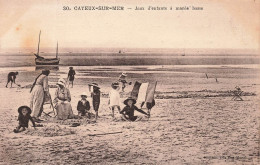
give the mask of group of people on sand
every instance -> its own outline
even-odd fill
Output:
[[[49,92],[48,77],[51,71],[47,70],[42,70],[42,73],[36,77],[35,81],[34,81],[30,91],[31,95],[30,103],[30,107],[26,106],[22,106],[18,108],[19,117],[18,115],[19,126],[13,132],[19,132],[25,130],[28,126],[29,121],[32,121],[34,127],[36,126],[35,122],[39,122],[42,121],[40,117],[43,111],[43,106],[46,101],[51,101],[56,109],[56,118],[59,120],[63,120],[81,117],[91,118],[90,108],[90,104],[87,99],[87,95],[84,91],[81,95],[80,94],[81,98],[78,102],[77,107],[78,115],[74,115],[72,110],[71,101],[71,96],[69,88],[66,86],[67,82],[62,78],[58,80],[57,84],[57,88],[55,92],[55,96],[52,102],[51,97]],[[112,116],[114,119],[114,112],[116,108],[121,115],[121,119],[127,121],[137,121],[142,118],[134,115],[135,110],[146,115],[148,117],[150,117],[150,113],[147,113],[140,109],[135,106],[136,102],[135,98],[129,97],[123,102],[125,106],[121,111],[120,104],[120,83],[122,83],[122,91],[125,87],[125,83],[127,83],[125,79],[126,75],[123,72],[118,81],[111,84],[112,89],[109,93],[109,100],[108,104],[112,112]],[[100,104],[100,88],[97,83],[88,84],[91,92],[92,101],[93,108],[95,112],[95,119],[97,120],[98,116],[98,112]],[[71,66],[68,75],[68,79],[73,87],[73,82],[76,74]]]

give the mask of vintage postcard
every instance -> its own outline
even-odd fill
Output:
[[[259,113],[260,61],[260,0],[153,0],[148,1],[124,0],[0,0],[0,114],[0,164],[6,165],[19,164],[54,164],[152,164],[191,165],[260,164],[260,117]]]

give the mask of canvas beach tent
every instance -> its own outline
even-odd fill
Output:
[[[133,89],[131,93],[131,97],[133,97],[137,101],[136,105],[140,107],[141,107],[147,103],[153,104],[154,102],[154,95],[157,83],[158,82],[146,83],[141,83],[137,81],[136,81],[134,85]]]

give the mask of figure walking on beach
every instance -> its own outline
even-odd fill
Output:
[[[132,82],[129,82],[129,84],[126,80],[127,75],[124,71],[119,77],[119,80],[117,81],[121,82],[122,86],[122,89],[123,93],[126,86],[127,82],[130,86]]]
[[[66,84],[64,79],[59,79],[57,84],[58,86],[58,87],[55,93],[54,104],[55,104],[55,108],[57,112],[57,119],[62,120],[69,119],[74,117],[74,115],[72,111],[72,107],[70,102],[71,100],[71,95],[69,89],[65,87],[65,83]]]
[[[11,87],[12,89],[12,85],[13,83],[17,85],[17,86],[21,86],[17,84],[16,84],[15,80],[17,75],[18,75],[18,72],[10,72],[7,77],[7,81],[6,88],[8,88],[8,85],[10,81],[11,83]]]
[[[95,118],[97,121],[99,107],[100,103],[100,89],[97,83],[93,83],[88,85],[91,87],[93,87],[93,92],[92,90],[91,95],[93,102],[93,108],[95,112]]]
[[[122,119],[128,121],[138,121],[142,119],[142,117],[140,116],[134,116],[134,111],[137,110],[137,111],[146,115],[149,117],[149,114],[148,114],[142,110],[138,108],[134,105],[136,102],[136,100],[131,97],[127,98],[124,102],[125,106],[126,105],[120,113],[122,114]]]
[[[49,97],[49,91],[48,80],[48,76],[50,72],[49,70],[43,70],[42,72],[35,80],[30,91],[31,92],[31,96],[30,107],[31,108],[33,112],[32,116],[35,121],[40,121],[39,117],[40,117],[43,110],[44,99],[45,97]]]
[[[69,81],[69,86],[71,83],[72,87],[73,89],[73,84],[75,77],[76,73],[74,69],[72,68],[74,67],[69,67],[68,78],[67,78]]]
[[[112,86],[112,89],[109,93],[109,107],[112,111],[112,116],[114,119],[114,110],[116,107],[119,112],[120,114],[120,109],[121,111],[119,103],[120,99],[119,88],[119,84],[117,81],[116,83],[112,83],[111,88]]]

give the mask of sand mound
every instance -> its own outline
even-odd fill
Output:
[[[61,128],[60,126],[56,125],[49,125],[51,126],[47,126],[40,128],[38,128],[34,130],[32,129],[25,132],[23,132],[27,135],[38,136],[49,137],[60,136],[64,136],[74,134],[76,133],[75,130],[73,130],[69,128],[64,128],[66,127]]]

